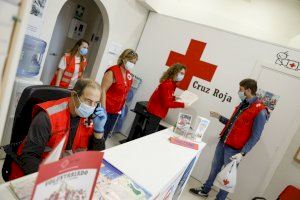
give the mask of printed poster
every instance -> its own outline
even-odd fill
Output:
[[[46,6],[47,0],[33,0],[33,1],[28,22],[28,24],[26,34],[34,37],[39,38],[42,29],[43,23],[44,12],[46,8]]]
[[[279,96],[267,91],[261,90],[263,89],[258,89],[257,93],[257,97],[265,104],[263,105],[266,105],[270,114],[273,112],[280,97]]]

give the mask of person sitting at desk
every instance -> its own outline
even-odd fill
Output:
[[[159,124],[161,119],[165,118],[168,112],[169,108],[183,108],[189,106],[182,102],[176,101],[176,97],[174,95],[175,90],[178,84],[184,79],[186,68],[187,67],[179,63],[174,64],[166,71],[164,73],[160,79],[160,83],[152,95],[149,101],[147,106],[147,110],[151,115],[149,118],[145,127],[145,135],[147,135],[157,131]]]
[[[102,107],[98,106],[101,95],[100,87],[95,81],[88,79],[79,79],[76,83],[71,93],[71,97],[50,101],[35,105],[33,109],[33,119],[30,126],[29,131],[27,136],[19,148],[17,154],[19,156],[22,170],[14,161],[11,166],[11,172],[9,176],[10,180],[18,178],[38,171],[39,165],[48,154],[61,140],[65,135],[67,136],[65,145],[62,154],[65,156],[79,151],[88,150],[103,150],[105,146],[105,142],[103,139],[104,126],[107,119],[106,111]],[[93,119],[88,118],[94,113]]]

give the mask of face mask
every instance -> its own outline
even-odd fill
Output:
[[[245,93],[240,91],[238,92],[239,98],[242,100],[240,101],[244,101],[246,98]]]
[[[86,48],[81,48],[79,52],[80,54],[84,56],[85,55],[87,55],[88,51],[88,49]]]
[[[125,70],[126,68],[129,72],[130,71],[134,68],[135,64],[129,61],[127,61],[125,65]]]
[[[96,107],[90,106],[86,104],[81,102],[78,96],[77,95],[78,101],[79,99],[80,104],[78,108],[76,107],[75,106],[75,111],[77,115],[83,118],[88,118],[94,111]]]
[[[178,82],[183,80],[184,79],[184,75],[180,73],[179,73],[175,79],[175,81],[179,81]]]

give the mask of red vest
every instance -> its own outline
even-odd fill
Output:
[[[121,70],[120,66],[116,65],[111,67],[106,71],[112,71],[115,81],[110,87],[107,91],[106,96],[106,109],[107,113],[113,114],[117,114],[122,109],[124,105],[129,91],[130,91],[133,80],[133,78],[131,74],[127,69],[126,72],[126,80],[124,80]]]
[[[66,142],[65,142],[63,150],[65,150],[69,134],[70,128],[70,112],[68,104],[71,98],[64,98],[58,100],[50,101],[39,104],[36,105],[33,110],[33,117],[41,110],[45,111],[48,115],[51,125],[51,136],[49,140],[46,145],[47,149],[51,149],[55,148],[64,136],[67,135]],[[93,126],[87,127],[84,122],[86,120],[83,118],[81,118],[77,129],[75,137],[72,146],[73,153],[80,149],[87,149],[90,136],[93,134]],[[24,176],[23,172],[15,162],[12,162],[11,170],[11,174],[9,175],[9,179],[12,180]],[[21,155],[24,144],[24,141],[20,146],[18,150],[17,155]],[[49,152],[50,151],[42,153],[42,159],[46,158]]]
[[[69,53],[67,53],[65,54],[66,62],[66,68],[63,73],[62,78],[60,82],[59,87],[68,89],[70,83],[74,73],[75,69],[75,57],[71,57]],[[81,62],[80,65],[78,77],[79,78],[81,77],[87,64],[86,59],[83,59],[85,60]],[[55,86],[56,81],[57,77],[57,72],[56,72],[50,84],[50,85]]]
[[[244,110],[236,120],[225,140],[225,144],[233,148],[238,150],[242,149],[247,142],[251,136],[252,132],[252,128],[254,120],[259,113],[263,110],[267,108],[265,106],[262,102],[258,101],[257,101],[250,105],[249,109]],[[232,118],[239,108],[237,106],[232,116],[222,131],[220,135],[221,136],[222,136],[232,120]]]

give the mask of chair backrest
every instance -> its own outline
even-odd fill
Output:
[[[32,120],[32,112],[34,105],[51,100],[55,100],[63,98],[70,96],[71,91],[66,89],[50,86],[44,85],[37,85],[33,86],[30,86],[24,89],[18,103],[15,113],[13,125],[11,138],[10,142],[12,151],[17,152],[18,147],[20,142],[24,140],[28,133],[29,128]],[[12,160],[10,156],[6,156],[3,167],[2,172],[3,180],[7,180],[10,172],[10,168]],[[18,145],[13,145],[17,143]]]
[[[280,200],[297,200],[295,199],[299,200],[300,198],[300,188],[294,187],[296,186],[288,185],[281,193],[278,198]]]

